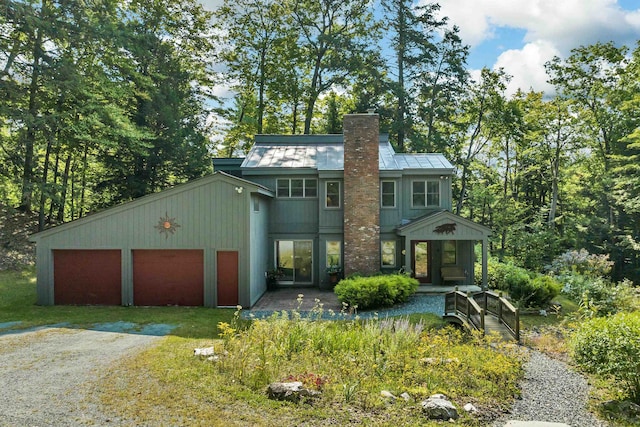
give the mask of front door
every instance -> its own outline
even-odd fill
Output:
[[[421,283],[431,283],[431,241],[421,241],[415,240],[411,241],[412,251],[412,269],[414,277]]]
[[[280,283],[295,284],[309,284],[313,282],[312,267],[313,252],[312,254],[312,240],[280,240],[276,242],[276,259],[278,267],[283,275],[279,280]]]

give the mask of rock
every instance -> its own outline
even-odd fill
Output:
[[[404,392],[399,396],[402,398],[406,401],[408,402],[412,399],[410,395],[406,392]]]
[[[382,390],[381,392],[381,396],[388,399],[393,400],[397,400],[397,397],[390,392],[386,390]]]
[[[476,407],[472,404],[471,403],[467,403],[463,408],[467,413],[475,413],[478,411]]]
[[[459,416],[455,407],[451,402],[447,400],[445,395],[440,394],[436,394],[421,402],[423,412],[427,418],[437,420],[447,420],[451,419],[456,420]]]
[[[321,393],[318,391],[308,389],[303,386],[302,382],[296,381],[292,382],[276,382],[272,383],[267,386],[267,394],[270,399],[283,401],[298,402],[302,398],[313,398],[318,397]]]
[[[198,348],[194,349],[194,356],[210,356],[214,355],[214,347],[208,347],[206,348]]]

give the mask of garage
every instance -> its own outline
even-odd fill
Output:
[[[57,305],[118,305],[122,304],[121,293],[121,250],[53,250],[54,264],[54,300]]]
[[[141,306],[162,306],[169,305],[192,306],[204,306],[204,255],[203,250],[133,250],[133,297],[134,305]]]

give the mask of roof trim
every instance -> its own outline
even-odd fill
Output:
[[[455,221],[455,223],[473,230],[481,234],[484,238],[489,237],[492,233],[491,229],[483,225],[462,217],[446,210],[443,210],[427,214],[412,220],[409,223],[399,226],[396,230],[399,235],[404,236],[411,233],[413,231],[422,228],[444,221]],[[455,233],[446,235],[448,240],[468,240],[456,238]]]

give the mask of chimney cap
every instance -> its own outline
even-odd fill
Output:
[[[375,112],[376,108],[374,107],[370,107],[367,109],[367,113],[370,114],[375,114]]]

